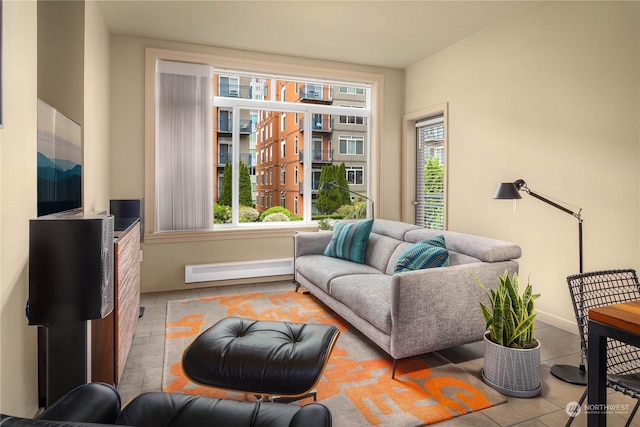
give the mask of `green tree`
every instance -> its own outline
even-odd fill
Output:
[[[250,175],[249,168],[240,160],[239,167],[239,202],[241,206],[248,206],[252,207],[254,203],[252,196],[252,192]]]
[[[232,202],[232,167],[231,163],[226,163],[223,174],[222,188],[217,202],[221,205],[231,206]]]
[[[318,196],[316,204],[319,211],[326,213],[332,213],[338,210],[342,205],[351,205],[350,193],[335,186],[327,190],[322,189],[322,185],[327,182],[335,182],[341,187],[348,188],[348,183],[346,177],[346,168],[343,162],[341,165],[325,165],[321,170]]]
[[[253,206],[252,192],[249,168],[240,160],[239,167],[240,176],[239,185],[239,204],[242,206]],[[224,167],[222,189],[218,200],[218,204],[230,206],[232,205],[232,191],[233,169],[231,163],[227,163]]]

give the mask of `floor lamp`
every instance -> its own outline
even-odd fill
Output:
[[[514,182],[500,184],[493,198],[496,199],[521,199],[520,191],[523,191],[529,195],[569,214],[575,217],[578,221],[579,245],[579,272],[583,273],[583,221],[581,217],[581,209],[575,212],[568,209],[531,191],[524,180],[519,179]],[[584,351],[581,355],[581,363],[579,367],[567,365],[552,365],[551,372],[556,378],[572,384],[581,385],[587,385],[587,378],[584,360],[585,356]]]
[[[371,198],[349,189],[345,187],[341,186],[334,181],[328,181],[330,182],[325,182],[321,185],[320,190],[329,190],[335,187],[341,190],[343,190],[363,198],[367,200],[371,203],[371,217],[373,218],[375,217],[374,208],[374,202]]]

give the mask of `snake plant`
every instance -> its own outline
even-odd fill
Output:
[[[503,275],[499,277],[500,283],[496,289],[488,289],[479,279],[476,275],[471,273],[477,283],[486,293],[490,302],[490,307],[480,302],[481,311],[486,323],[486,327],[490,334],[489,339],[499,345],[514,348],[530,348],[535,347],[536,341],[533,336],[536,313],[534,309],[534,299],[538,298],[540,294],[533,294],[531,284],[528,282],[521,295],[519,291],[519,279],[516,272],[510,278],[507,270]]]

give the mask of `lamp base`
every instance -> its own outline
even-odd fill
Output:
[[[575,385],[587,386],[587,374],[586,369],[568,365],[553,365],[550,370],[551,374],[555,377],[561,380]]]

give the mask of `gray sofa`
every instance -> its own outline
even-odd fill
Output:
[[[508,271],[510,275],[518,271],[517,259],[522,255],[519,245],[485,237],[448,231],[426,229],[410,224],[376,218],[369,238],[364,264],[322,255],[333,234],[328,231],[299,233],[295,235],[295,279],[298,285],[303,287],[366,336],[394,359],[392,376],[395,376],[396,360],[481,340],[485,329],[478,302],[483,295],[470,273],[474,273],[487,287],[497,287],[498,277]],[[444,235],[450,261],[450,266],[394,273],[396,258],[413,243],[438,235]]]

